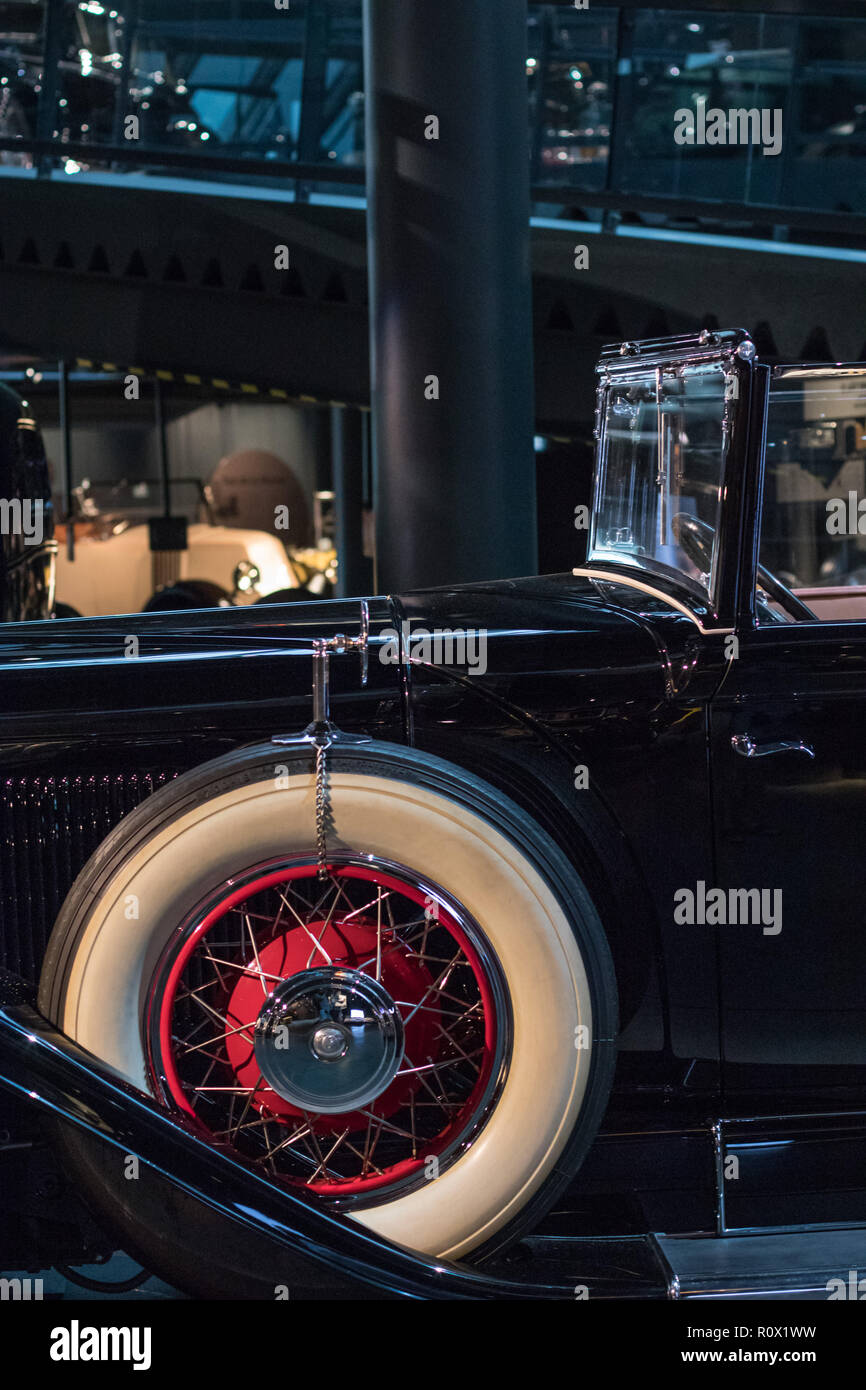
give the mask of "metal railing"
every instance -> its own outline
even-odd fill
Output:
[[[674,6],[668,9],[530,3],[527,39],[527,102],[534,201],[556,212],[630,214],[651,225],[686,219],[731,225],[810,226],[843,236],[866,231],[866,15],[861,19],[794,13]],[[364,141],[361,0],[295,0],[283,11],[270,0],[192,0],[181,9],[167,0],[0,0],[0,172],[48,177],[97,171],[290,188],[297,199],[321,190],[357,195],[363,182]],[[729,112],[777,113],[778,148],[744,134]],[[691,143],[677,143],[677,124],[683,110],[704,111],[704,125]],[[699,138],[714,110],[725,115],[713,138]]]

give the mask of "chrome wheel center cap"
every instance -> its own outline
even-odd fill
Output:
[[[311,1048],[315,1055],[322,1060],[329,1061],[337,1060],[347,1053],[351,1039],[343,1028],[332,1025],[323,1025],[315,1029],[311,1037]]]
[[[392,998],[379,982],[362,973],[336,967],[306,970],[280,983],[265,1002],[253,1028],[255,1057],[264,1079],[283,1099],[301,1109],[319,1113],[347,1113],[373,1102],[392,1082],[403,1058],[404,1038],[402,1019]]]

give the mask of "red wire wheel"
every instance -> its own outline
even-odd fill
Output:
[[[333,856],[322,877],[315,861],[261,865],[226,883],[179,929],[160,962],[149,997],[145,1020],[151,1083],[167,1105],[194,1118],[214,1138],[261,1164],[273,1177],[337,1200],[379,1202],[437,1175],[468,1146],[493,1108],[507,1067],[511,1043],[510,1009],[501,968],[477,924],[443,893],[395,864]]]

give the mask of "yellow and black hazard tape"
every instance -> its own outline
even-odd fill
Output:
[[[248,382],[233,382],[224,378],[217,378],[190,372],[182,372],[165,369],[144,368],[139,366],[121,366],[115,363],[95,360],[83,357],[76,357],[73,364],[81,370],[111,374],[123,373],[146,379],[156,379],[161,382],[210,388],[216,391],[243,396],[264,398],[292,404],[312,404],[348,408],[354,403],[302,393],[294,394],[284,388],[260,385]],[[369,411],[369,405],[363,404],[357,408]]]

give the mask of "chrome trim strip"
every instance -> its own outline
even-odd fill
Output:
[[[657,598],[691,620],[703,635],[713,634],[726,635],[734,632],[734,627],[706,627],[686,605],[648,584],[627,576],[586,568],[573,568],[572,575],[631,587]]]
[[[724,360],[736,354],[741,344],[748,343],[752,348],[751,357],[754,353],[751,337],[746,329],[706,330],[696,333],[608,344],[602,348],[596,368],[597,372],[632,372],[648,366],[669,365],[673,367],[701,363],[714,359]]]
[[[58,549],[58,542],[52,538],[50,538],[28,548],[12,558],[6,560],[6,572],[8,573],[34,559],[44,555],[56,556]]]
[[[830,375],[838,377],[866,377],[866,363],[828,363],[824,364],[780,364],[772,368],[772,380],[789,379],[808,379]]]

